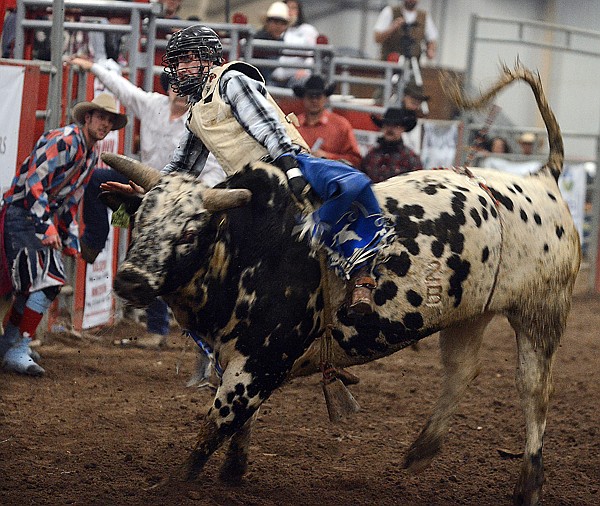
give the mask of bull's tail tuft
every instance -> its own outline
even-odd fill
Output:
[[[465,97],[462,89],[456,79],[444,80],[446,93],[456,104],[460,109],[481,109],[493,99],[501,90],[514,81],[521,80],[527,82],[532,90],[547,130],[549,146],[549,158],[545,165],[539,172],[548,171],[557,181],[562,171],[564,158],[564,150],[561,132],[557,120],[548,103],[544,93],[539,73],[535,73],[524,67],[518,59],[513,70],[505,64],[502,65],[502,76],[486,91],[481,93],[480,97],[472,99]]]

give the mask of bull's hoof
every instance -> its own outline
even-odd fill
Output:
[[[531,490],[523,490],[517,485],[513,494],[513,504],[516,506],[538,506],[540,503],[541,493],[541,489]]]
[[[540,504],[543,478],[535,477],[539,479],[533,479],[531,483],[522,477],[520,477],[515,487],[513,494],[513,504],[516,506],[536,506]]]
[[[222,482],[232,485],[239,485],[243,480],[243,478],[247,471],[248,467],[248,460],[247,455],[243,454],[244,455],[227,455],[226,459],[223,464],[220,471],[219,477]]]
[[[405,457],[404,468],[414,473],[417,473],[422,471],[430,465],[433,459],[441,450],[441,442],[432,440],[433,439],[419,437],[409,449]]]
[[[193,451],[188,459],[184,465],[183,473],[185,481],[192,481],[196,479],[202,470],[207,460],[206,456],[202,452]]]
[[[406,456],[404,464],[404,468],[410,472],[416,474],[421,472],[425,470],[431,463],[433,459],[433,456],[425,458],[412,456],[410,454]]]

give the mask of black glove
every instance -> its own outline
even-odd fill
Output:
[[[288,179],[288,184],[295,197],[299,200],[304,200],[302,195],[304,190],[308,184],[306,180],[303,176],[299,168],[296,158],[292,155],[282,155],[275,160],[274,164],[285,173]]]

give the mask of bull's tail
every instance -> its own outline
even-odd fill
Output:
[[[451,84],[447,85],[446,93],[456,104],[461,109],[481,109],[505,87],[516,80],[522,80],[528,83],[531,87],[547,130],[549,145],[549,159],[541,171],[548,171],[557,181],[562,171],[564,158],[564,148],[560,128],[555,116],[548,103],[544,93],[539,73],[534,73],[523,66],[518,60],[513,70],[504,65],[501,67],[503,73],[496,83],[487,90],[481,94],[479,98],[471,99],[464,96],[463,91],[456,81],[444,81]]]

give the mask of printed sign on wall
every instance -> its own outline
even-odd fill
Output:
[[[0,65],[0,118],[0,185],[2,192],[8,188],[15,174],[18,161],[17,157],[23,88],[24,84],[25,68],[16,66]]]
[[[83,315],[82,328],[87,329],[97,326],[106,324],[111,318],[113,305],[112,290],[113,275],[112,271],[113,263],[113,247],[114,229],[111,227],[105,247],[98,256],[93,264],[87,264],[86,269],[85,292],[85,302]]]

